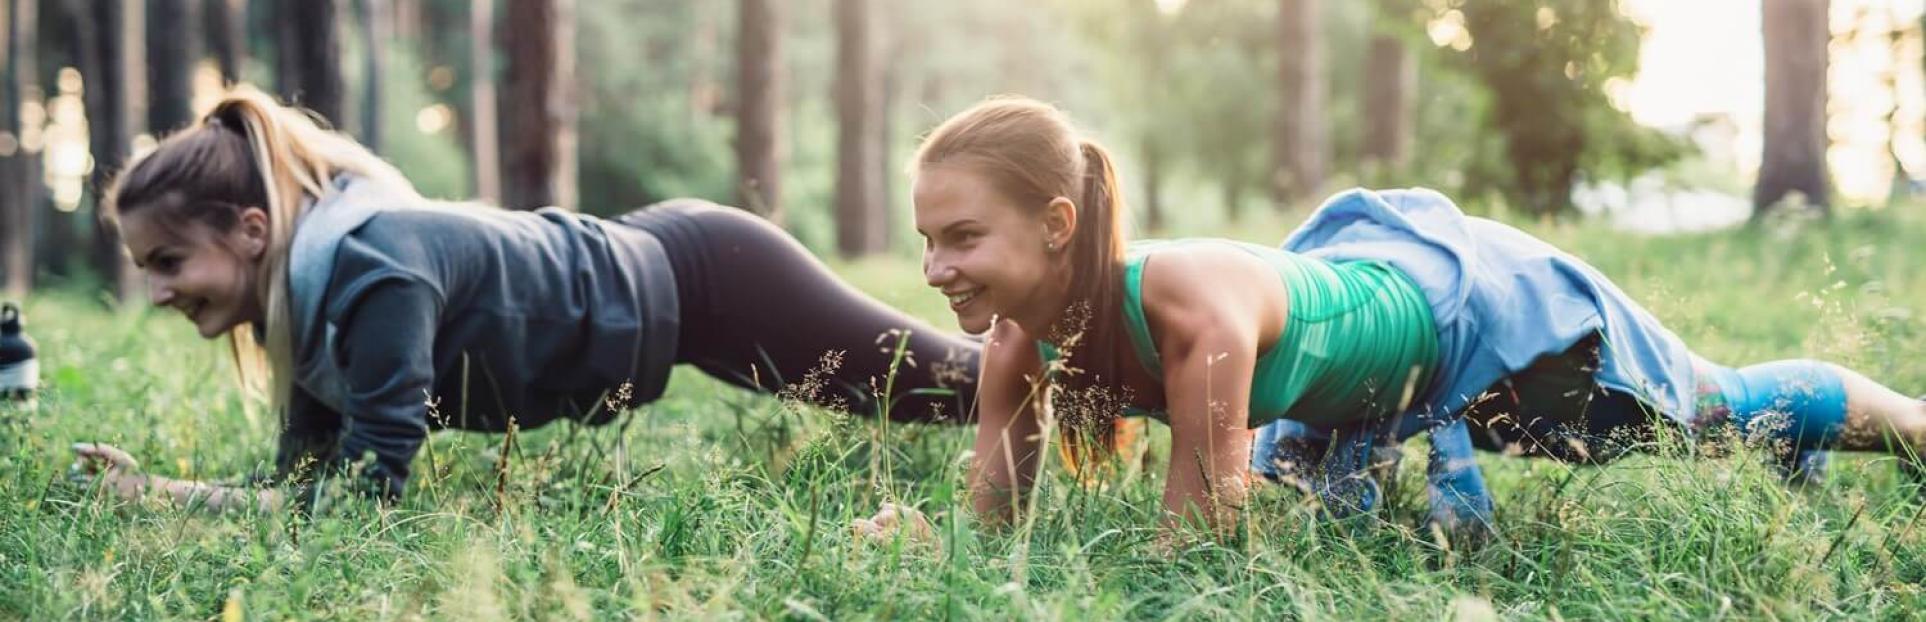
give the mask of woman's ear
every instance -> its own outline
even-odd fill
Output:
[[[1078,224],[1075,204],[1066,197],[1057,197],[1052,199],[1046,208],[1043,216],[1046,248],[1052,251],[1066,249],[1074,237]]]
[[[246,207],[241,210],[238,221],[231,234],[231,239],[235,242],[237,250],[248,259],[259,260],[267,251],[270,235],[270,224],[267,212],[259,207]]]

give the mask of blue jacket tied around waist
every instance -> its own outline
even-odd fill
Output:
[[[1412,401],[1398,436],[1402,437],[1455,416],[1495,382],[1528,366],[1540,356],[1559,353],[1593,331],[1603,335],[1602,367],[1595,377],[1601,386],[1633,395],[1657,411],[1683,424],[1694,416],[1692,355],[1681,340],[1594,268],[1575,257],[1506,224],[1466,215],[1442,194],[1426,189],[1379,191],[1353,189],[1330,198],[1282,244],[1285,250],[1333,261],[1385,260],[1411,277],[1430,300],[1440,337],[1441,353],[1436,380]]]
[[[1430,484],[1434,518],[1448,525],[1489,518],[1490,503],[1474,461],[1462,412],[1497,381],[1524,369],[1541,356],[1559,353],[1593,332],[1602,335],[1601,364],[1594,378],[1601,387],[1630,394],[1662,415],[1684,424],[1695,416],[1693,357],[1682,341],[1595,269],[1574,256],[1503,223],[1467,216],[1444,195],[1427,189],[1376,191],[1355,189],[1332,196],[1281,244],[1285,250],[1331,261],[1372,260],[1390,263],[1417,282],[1431,305],[1440,341],[1440,356],[1434,378],[1394,420],[1317,431],[1295,421],[1281,419],[1260,430],[1253,452],[1253,470],[1277,476],[1273,455],[1281,439],[1308,439],[1330,443],[1321,465],[1320,493],[1334,510],[1369,509],[1377,493],[1360,484],[1374,446],[1429,430],[1432,434]]]

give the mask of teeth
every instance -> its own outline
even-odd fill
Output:
[[[974,289],[968,292],[948,295],[949,302],[953,305],[961,305],[973,299],[977,292]]]

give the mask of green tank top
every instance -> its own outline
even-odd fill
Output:
[[[1393,415],[1427,387],[1438,364],[1439,344],[1430,306],[1421,289],[1403,273],[1383,262],[1365,261],[1333,263],[1270,247],[1226,240],[1139,241],[1130,246],[1125,262],[1123,304],[1125,327],[1140,362],[1152,376],[1162,377],[1162,363],[1149,329],[1142,302],[1144,265],[1158,249],[1187,244],[1218,244],[1232,246],[1265,260],[1277,271],[1289,295],[1289,318],[1277,342],[1257,358],[1249,403],[1249,426],[1257,427],[1281,417],[1323,426]],[[1054,358],[1054,348],[1044,347],[1046,360]],[[1138,413],[1160,418],[1164,413]]]

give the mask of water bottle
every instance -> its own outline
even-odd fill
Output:
[[[39,385],[39,375],[34,342],[23,333],[24,320],[18,306],[12,303],[0,304],[0,403],[17,403],[32,404]]]

